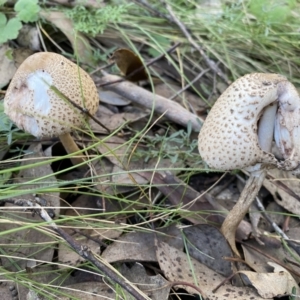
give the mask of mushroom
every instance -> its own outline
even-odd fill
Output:
[[[72,62],[61,55],[54,53],[41,52],[29,56],[20,66],[14,76],[6,92],[4,103],[4,111],[17,126],[19,128],[29,133],[38,138],[58,136],[60,140],[69,154],[80,151],[70,134],[72,130],[82,127],[86,124],[86,115],[74,105],[88,111],[92,116],[96,112],[99,102],[98,92],[94,83],[90,76],[82,69]],[[71,160],[74,165],[84,162],[84,158],[72,157]]]
[[[202,158],[210,168],[226,171],[237,169],[242,169],[250,173],[249,179],[236,204],[227,216],[222,225],[221,230],[234,252],[239,256],[235,243],[235,234],[237,227],[247,212],[262,185],[268,168],[276,167],[286,170],[294,170],[294,173],[299,173],[300,151],[300,97],[295,87],[283,76],[276,74],[253,73],[244,76],[235,81],[218,99],[208,115],[199,134],[199,151]],[[274,138],[284,160],[280,162],[271,152],[271,147]]]

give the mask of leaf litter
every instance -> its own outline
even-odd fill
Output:
[[[73,31],[76,21],[62,12],[43,8],[37,12],[41,18],[36,26],[24,25],[16,42],[0,45],[0,60],[1,88],[5,88],[19,64],[33,51],[46,50],[63,53],[98,75],[92,75],[99,88],[100,103],[95,120],[89,120],[88,129],[76,135],[76,143],[87,150],[89,170],[82,172],[74,170],[69,160],[57,157],[64,155],[55,139],[36,141],[31,137],[7,126],[0,127],[3,144],[11,140],[10,148],[0,153],[2,162],[13,162],[15,169],[1,170],[2,199],[7,201],[1,208],[1,255],[2,271],[15,272],[15,279],[4,272],[1,276],[4,300],[12,298],[19,290],[19,299],[51,299],[59,295],[59,299],[110,299],[131,297],[128,291],[120,292],[113,278],[96,270],[81,252],[74,252],[75,243],[80,244],[83,252],[92,254],[120,273],[141,291],[141,299],[171,299],[180,287],[190,294],[201,294],[203,299],[270,299],[299,293],[299,250],[284,247],[279,238],[274,238],[274,226],[266,222],[262,213],[255,219],[258,236],[252,237],[248,218],[242,221],[237,232],[237,238],[246,240],[241,243],[244,265],[236,263],[229,247],[218,229],[230,205],[221,202],[238,198],[238,189],[219,183],[220,175],[216,172],[207,187],[201,179],[210,177],[197,152],[197,134],[211,104],[228,85],[216,72],[217,68],[203,55],[203,62],[192,50],[187,57],[184,47],[177,46],[176,53],[168,50],[169,40],[164,45],[161,58],[156,61],[151,54],[159,52],[159,48],[130,32],[130,26],[121,30],[114,22],[103,33],[93,37]],[[298,179],[287,173],[275,173],[269,170],[270,179],[265,181],[264,186],[269,191],[261,194],[267,205],[266,214],[271,210],[273,223],[279,224],[283,229],[290,228],[287,242],[298,243],[299,225],[294,217],[298,214],[298,199],[292,193],[299,194]],[[70,239],[63,238],[55,231],[52,223],[42,221],[37,210],[31,208],[36,204],[44,206],[57,226],[68,233]],[[111,62],[111,56],[120,68],[108,68],[101,74],[94,61],[101,64],[101,69]],[[242,281],[227,279],[234,274],[241,274],[246,286],[232,285]],[[251,5],[252,14],[260,19],[259,6]],[[111,73],[133,78],[136,83],[129,83]],[[214,60],[228,66],[213,49]],[[32,281],[26,284],[19,272],[25,272]],[[249,219],[254,220],[257,208],[253,206]],[[4,287],[4,282],[16,283],[16,288],[10,287]],[[197,185],[192,188],[188,183],[197,177]],[[73,276],[76,267],[85,275]],[[217,5],[216,19],[222,12],[221,6]],[[199,10],[200,19],[206,18]],[[239,185],[237,179],[230,184]]]

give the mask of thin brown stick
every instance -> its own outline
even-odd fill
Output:
[[[65,95],[54,86],[50,86],[50,87],[53,91],[59,95],[64,99],[70,103],[81,112],[93,120],[102,127],[109,133],[110,133],[110,130],[95,117],[85,108],[82,107],[76,103],[71,99]]]
[[[211,69],[206,69],[204,70],[200,73],[190,82],[181,89],[178,91],[171,97],[168,99],[172,100],[178,96],[185,91],[197,81],[206,73]]]
[[[273,176],[269,173],[267,173],[266,179],[270,181],[271,183],[284,191],[288,194],[293,197],[297,200],[300,201],[300,196],[298,195],[282,181],[278,180]]]
[[[199,289],[201,288],[193,284],[183,281],[177,281],[175,282],[171,282],[170,284],[172,287],[180,285],[184,286],[188,286],[196,290],[199,294],[203,296],[204,295],[201,289]]]
[[[156,9],[145,0],[135,0],[135,2],[136,2],[147,9],[151,11],[151,13],[157,17],[161,18],[166,19],[170,22],[172,22],[172,20],[169,16],[162,13],[158,10]]]
[[[228,277],[227,277],[216,286],[212,291],[213,293],[217,292],[218,289],[228,281],[232,279],[236,274],[237,273],[234,273],[232,274]]]
[[[259,198],[260,197],[256,197],[256,204],[259,210],[259,211],[263,216],[269,223],[278,235],[282,237],[282,241],[283,245],[285,243],[289,246],[300,256],[300,247],[299,243],[289,239],[289,238],[284,232],[269,216],[265,210],[265,209]]]
[[[300,273],[296,271],[292,268],[286,264],[282,262],[276,258],[270,255],[264,251],[257,248],[246,242],[245,242],[238,240],[236,241],[243,245],[255,251],[261,255],[281,266],[288,270],[291,273],[299,277],[300,277]]]
[[[256,202],[256,206],[257,206],[259,211],[267,221],[272,227],[278,235],[279,235],[283,238],[287,240],[289,239],[288,237],[282,230],[269,216],[265,210],[265,209],[258,196],[255,198]]]
[[[90,250],[87,246],[79,243],[75,240],[66,232],[58,226],[52,219],[47,212],[42,206],[37,203],[32,203],[32,207],[39,215],[42,219],[50,225],[52,229],[60,235],[79,255],[93,264],[111,280],[118,284],[129,293],[137,300],[152,300],[148,297],[141,291],[129,282],[128,282],[120,275],[110,267],[106,265],[97,259]]]

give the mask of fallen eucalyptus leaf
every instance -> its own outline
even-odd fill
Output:
[[[167,279],[172,283],[180,282],[174,286],[175,289],[182,288],[186,290],[191,294],[199,294],[197,290],[189,285],[184,285],[184,282],[199,287],[202,293],[202,297],[205,299],[214,300],[221,300],[236,299],[243,300],[264,299],[259,296],[253,288],[247,287],[239,287],[233,286],[227,281],[217,289],[216,293],[212,291],[217,285],[224,281],[225,278],[207,267],[191,257],[187,257],[186,253],[168,245],[167,243],[162,242],[158,242],[156,253],[159,265]],[[267,299],[273,299],[272,297]]]
[[[264,299],[283,296],[292,295],[292,290],[296,289],[295,295],[300,295],[300,290],[297,283],[291,275],[286,269],[279,265],[272,262],[267,263],[274,268],[273,273],[258,273],[250,271],[239,271],[239,273],[246,275],[251,283],[257,290],[260,296],[264,298]]]

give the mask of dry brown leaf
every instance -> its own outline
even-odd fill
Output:
[[[112,136],[104,139],[102,143],[100,143],[97,147],[98,151],[102,154],[110,161],[115,165],[119,166],[121,168],[125,166],[123,165],[127,165],[127,160],[126,160],[131,151],[132,147],[128,144],[126,140],[117,136]]]
[[[15,179],[21,183],[25,183],[30,180],[35,179],[35,183],[30,185],[27,189],[43,188],[48,187],[52,187],[56,186],[57,182],[56,178],[53,174],[50,164],[46,164],[44,165],[35,167],[31,167],[20,171],[19,176]],[[42,149],[42,145],[39,143],[31,145],[26,152],[31,154],[24,156],[24,161],[22,162],[22,166],[26,166],[31,164],[38,163],[42,161],[47,158]],[[52,192],[50,193],[38,194],[38,196],[43,198],[46,202],[45,205],[52,208],[56,217],[60,215],[60,198],[59,192]],[[44,178],[45,176],[49,176],[45,179]]]
[[[93,55],[91,47],[88,40],[81,33],[75,32],[73,23],[63,12],[57,11],[52,11],[40,9],[39,16],[51,23],[59,29],[68,39],[72,45],[74,52],[80,61],[83,63],[93,65]]]
[[[19,32],[17,39],[18,44],[22,47],[28,48],[34,51],[38,51],[41,50],[40,40],[38,30],[36,26],[28,25],[25,24],[21,29]]]
[[[16,258],[11,259],[22,269],[26,267],[28,259],[34,260],[51,261],[54,251],[50,243],[55,243],[55,237],[52,237],[46,229],[38,226],[35,228],[20,228],[26,222],[33,223],[42,221],[38,215],[33,215],[31,211],[24,211],[24,208],[18,207],[12,204],[6,203],[5,208],[5,212],[0,213],[3,221],[1,225],[1,232],[4,233],[0,237],[0,242],[3,250],[6,254],[26,259],[17,260]],[[26,183],[33,179],[43,178],[32,184],[27,186],[28,189],[43,188],[56,184],[56,179],[49,164],[41,166],[20,170],[19,176],[16,180],[17,183],[23,183],[22,189],[26,189]],[[38,162],[40,162],[44,155],[40,144],[29,146],[28,150],[33,152],[25,157],[27,159],[22,162],[22,166]],[[48,194],[39,194],[39,197],[45,200],[45,206],[49,206],[54,207],[55,215],[59,215],[60,203],[59,193],[53,192]],[[33,194],[26,194],[12,198],[15,200],[27,200],[35,202],[35,198]],[[3,257],[2,262],[5,268],[16,271],[15,266],[11,264],[10,260]],[[7,234],[3,232],[14,229],[20,229]],[[47,179],[43,179],[46,175],[50,175]]]
[[[117,193],[123,193],[127,191],[129,191],[138,187],[138,186],[146,184],[148,180],[138,174],[138,172],[134,172],[134,170],[138,170],[142,169],[143,165],[139,167],[140,162],[134,162],[136,163],[131,163],[129,168],[128,168],[130,171],[125,170],[116,165],[113,168],[112,175],[113,173],[112,178],[111,180],[113,184],[113,187],[109,187],[107,190],[108,193],[112,194],[112,192]]]
[[[81,225],[84,227],[78,231],[85,230],[91,231],[90,235],[97,239],[106,240],[113,240],[118,238],[123,232],[119,225],[112,220],[108,221],[101,218],[102,209],[99,209],[97,201],[95,201],[94,195],[81,195],[72,204],[72,206],[66,213],[67,216],[80,216],[96,214],[101,214],[98,216],[90,217],[86,224],[87,225]],[[126,223],[125,219],[118,218],[118,223]],[[84,217],[82,220],[84,221]]]
[[[298,242],[299,242],[300,236],[300,232],[299,221],[297,224],[297,227],[290,228],[288,232],[287,233],[287,234],[289,238]]]
[[[156,262],[157,260],[155,252],[154,237],[154,233],[150,232],[132,232],[126,234],[121,237],[116,241],[105,249],[102,254],[103,259],[110,263],[122,261],[141,261]],[[174,247],[179,249],[183,249],[183,243],[181,233],[177,227],[173,225],[158,231],[163,233],[165,235],[157,234],[158,239],[168,243]]]
[[[132,50],[124,48],[120,48],[122,49],[117,49],[113,54],[111,58],[112,61],[116,63],[122,74],[122,75],[126,76],[129,81],[135,82],[148,79],[148,75],[146,71],[143,67],[144,65],[139,56],[135,54]],[[131,77],[130,74],[134,72],[135,72]]]
[[[112,240],[118,238],[122,233],[119,225],[112,223],[114,222],[101,221],[100,217],[94,216],[96,217],[91,217],[85,222],[83,217],[82,220],[83,224],[78,226],[70,224],[70,228],[65,228],[65,231],[69,233],[72,237],[83,245],[88,246],[93,253],[100,254],[100,243],[95,241],[101,241],[107,239]],[[97,206],[97,202],[90,196],[86,195],[82,195],[72,203],[72,207],[66,211],[65,216],[81,216],[95,214],[103,212]],[[59,243],[58,260],[65,265],[59,266],[63,268],[69,265],[74,266],[85,260],[64,243]],[[63,225],[68,227],[68,221]],[[126,220],[119,220],[125,224]],[[77,232],[73,231],[77,228]]]
[[[97,93],[99,93],[99,98],[100,98],[102,103],[105,103],[110,105],[121,106],[125,106],[130,104],[131,102],[131,101],[123,97],[118,95],[117,93],[110,91],[105,91],[101,90]]]
[[[134,170],[141,170],[144,168],[144,164],[143,160],[137,160],[128,162],[128,158],[132,150],[132,145],[128,145],[126,140],[116,136],[112,136],[105,139],[102,143],[97,146],[98,151],[101,153],[114,164],[111,177],[111,181],[113,185],[107,187],[105,191],[110,194],[114,194],[131,190],[137,186],[144,184],[148,182],[148,180],[138,174],[138,172],[134,172]]]
[[[266,264],[269,260],[268,258],[262,255],[257,251],[254,250],[249,247],[242,245],[243,253],[248,266],[250,267],[254,270],[259,273],[266,272],[270,271],[270,267]]]
[[[123,264],[120,271],[124,277],[125,277],[131,282],[135,283],[139,289],[146,293],[148,297],[152,300],[165,300],[169,299],[169,294],[171,286],[169,285],[167,280],[165,279],[159,274],[155,276],[151,276],[147,275],[145,268],[139,263],[135,263],[130,269]]]
[[[97,184],[95,188],[100,191],[101,195],[104,192],[107,187],[107,185],[109,185],[113,168],[114,165],[107,159],[105,158],[100,159],[102,160],[94,161],[92,162],[93,166],[93,175]]]
[[[76,299],[93,300],[114,300],[116,299],[116,295],[114,291],[108,285],[103,283],[90,281],[90,282],[77,283],[75,284],[69,285],[64,288],[61,288],[61,291],[66,293],[71,296],[76,297]],[[61,297],[59,299],[64,300],[68,300],[71,298],[69,297]]]
[[[64,243],[60,243],[59,245],[58,254],[58,263],[59,261],[58,267],[62,269],[68,268],[71,266],[75,266],[85,261],[85,259],[77,254],[74,250]],[[65,229],[66,232],[70,234],[72,238],[83,245],[88,247],[94,254],[100,254],[100,244],[86,237],[84,237],[80,234],[76,233],[75,234],[71,234],[71,230],[67,230]],[[83,233],[90,235],[92,234],[92,230],[85,230]]]
[[[183,233],[187,240],[187,250],[190,255],[213,270],[224,276],[230,276],[232,273],[232,269],[230,261],[224,259],[224,257],[232,257],[232,252],[225,238],[217,228],[213,226],[205,224],[198,224],[200,225],[191,226],[183,229]]]
[[[161,170],[167,170],[174,175],[178,175],[177,174],[182,172],[181,169],[186,167],[186,163],[187,162],[182,159],[178,158],[175,162],[170,162],[172,161],[168,158],[152,158],[145,162],[145,166],[144,168],[148,170],[153,170],[153,172],[157,173],[161,173],[165,172]]]
[[[251,283],[257,290],[261,297],[265,299],[270,298],[291,295],[294,287],[296,290],[294,295],[300,295],[300,290],[297,283],[291,275],[286,269],[279,265],[272,262],[267,263],[274,268],[273,273],[259,273],[248,271],[239,271],[239,273],[246,275],[248,279]]]
[[[264,185],[267,190],[271,193],[277,203],[293,214],[300,215],[300,202],[296,199],[283,190],[279,188],[275,185],[269,180],[264,180]],[[289,188],[298,195],[300,195],[300,183],[298,179],[289,172],[280,170],[276,168],[276,169],[267,170],[274,178],[279,179]]]
[[[174,206],[181,206],[182,210],[181,215],[187,219],[194,224],[206,223],[208,219],[209,220],[221,224],[224,217],[218,214],[213,214],[214,207],[208,202],[205,195],[200,197],[200,194],[177,177],[173,175],[170,171],[163,171],[159,172],[155,172],[153,175],[153,172],[139,172],[139,174],[146,178],[162,192]],[[203,213],[208,210],[210,214]],[[191,210],[193,213],[191,216]]]
[[[130,112],[114,113],[104,106],[100,105],[96,113],[95,117],[105,126],[111,131],[113,131],[119,128],[123,125],[132,123],[143,119],[147,116],[149,115],[149,113],[146,109],[142,110],[137,108],[134,112]],[[105,129],[93,120],[90,120],[90,124],[91,128],[95,133],[98,133],[103,134],[101,133],[107,134],[107,133],[106,129]]]
[[[4,278],[4,282],[0,281],[0,290],[1,300],[12,300],[14,296],[14,294],[18,292],[17,289],[18,288],[13,289],[14,285],[14,283],[12,282],[7,282],[7,278],[6,281]]]
[[[130,269],[123,264],[119,269],[120,273],[129,281],[134,283],[138,288],[144,292],[153,300],[161,300],[168,299],[170,288],[167,281],[160,275],[154,276],[149,276],[142,265],[135,263]],[[78,283],[65,286],[68,289],[61,288],[61,291],[63,291],[74,297],[78,297],[79,299],[90,300],[103,300],[116,299],[116,295],[113,289],[112,289],[106,284],[99,282],[95,282],[91,281],[91,282]],[[125,299],[131,299],[131,296],[125,291],[123,291]],[[68,300],[70,297],[63,297],[62,299]]]
[[[59,278],[59,271],[56,271],[54,265],[50,264],[43,264],[35,267],[31,269],[30,270],[27,274],[31,281],[33,282],[33,281],[37,282],[41,287],[44,283],[44,285],[48,285],[50,281],[53,285],[56,284],[60,286],[61,282]],[[16,280],[15,282],[16,286],[16,290],[18,291],[18,300],[47,300],[46,297],[42,297],[40,293],[38,296],[32,288],[32,290],[30,289],[31,285],[24,284],[24,282]],[[13,298],[9,299],[13,300]],[[31,298],[29,297],[32,296]]]
[[[282,228],[286,219],[287,215],[286,214],[286,210],[281,206],[274,201],[272,201],[265,207],[265,211],[266,211],[270,220]],[[259,225],[260,230],[263,232],[264,230],[266,231],[273,232],[274,230],[273,225],[268,222],[264,219],[261,219]],[[257,206],[255,209],[256,209],[257,212]]]
[[[191,257],[189,259],[184,252],[170,246],[166,243],[162,242],[157,242],[157,249],[156,253],[159,265],[166,277],[171,283],[184,282],[197,286],[201,289],[203,298],[211,300],[221,300],[236,299],[243,300],[264,299],[259,296],[253,288],[247,287],[237,287],[233,286],[228,282],[224,283],[215,293],[211,291],[225,279],[225,278],[207,267]],[[192,294],[197,294],[196,290],[190,286],[181,284],[174,287],[177,288],[183,288]]]
[[[208,107],[208,105],[198,96],[188,91],[184,91],[184,92],[178,95],[174,98],[173,99],[174,101],[179,103],[184,107],[189,110],[191,110],[191,109],[197,113],[203,113]],[[181,87],[177,84],[175,82],[170,82],[158,84],[154,86],[155,93],[168,99],[169,99],[174,96],[177,92],[181,90]]]
[[[249,240],[245,242],[242,246],[245,259],[247,263],[252,269],[258,273],[264,273],[273,271],[268,262],[270,261],[270,257],[274,258],[274,260],[281,263],[289,270],[294,271],[300,275],[300,269],[297,265],[297,263],[293,264],[286,261],[295,261],[294,258],[296,254],[293,249],[289,249],[289,251],[282,246],[280,240],[274,239],[272,243],[267,244],[268,240],[264,240],[265,245],[259,245],[255,240]],[[300,278],[296,276],[295,277],[299,283],[300,282]],[[248,244],[253,247],[247,247]]]

